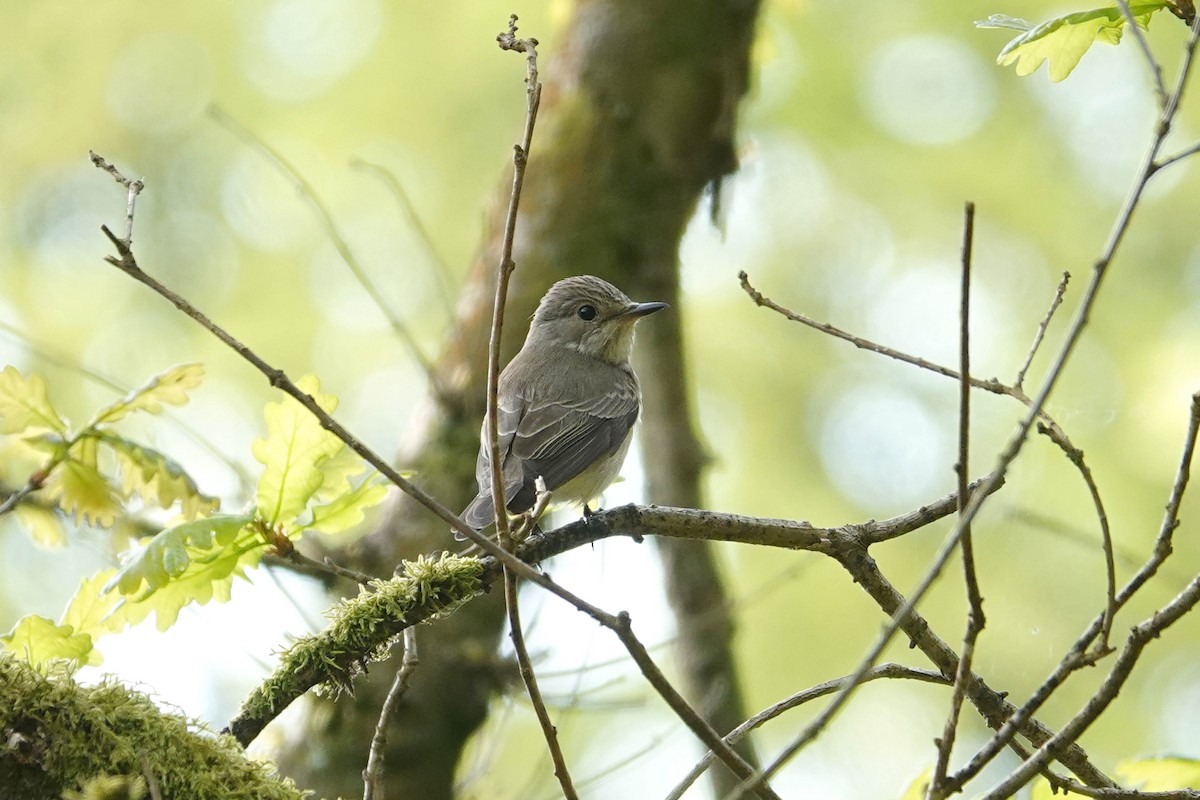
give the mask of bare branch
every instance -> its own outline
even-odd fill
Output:
[[[382,782],[384,763],[384,756],[387,739],[387,725],[402,697],[408,688],[411,676],[419,662],[419,658],[415,628],[409,627],[404,630],[404,645],[401,665],[397,671],[380,713],[370,747],[367,766],[363,771],[364,791],[363,800],[383,800]]]
[[[950,708],[941,739],[937,741],[937,755],[927,794],[930,800],[939,800],[946,796],[943,787],[957,732],[967,682],[970,678],[976,641],[986,623],[976,570],[970,523],[962,524],[961,552],[969,607],[963,645],[953,685]],[[957,511],[962,516],[968,501],[968,484],[970,425],[970,339],[969,335],[971,266],[975,205],[969,202],[965,206],[961,270],[959,418],[959,456],[955,469],[958,486]]]
[[[1106,601],[1100,638],[1097,648],[1097,656],[1107,654],[1110,650],[1108,642],[1114,617],[1117,611],[1116,592],[1115,557],[1111,532],[1107,515],[1100,492],[1090,469],[1084,459],[1084,453],[1062,436],[1062,431],[1039,423],[1038,431],[1052,440],[1066,455],[1069,460],[1076,466],[1089,490],[1099,521],[1102,538],[1102,546],[1105,562],[1106,586]]]
[[[130,179],[125,176],[113,165],[94,152],[89,150],[89,158],[95,166],[109,173],[118,183],[127,189],[127,204],[125,226],[125,235],[122,241],[128,247],[132,246],[133,236],[133,229],[136,201],[138,196],[145,186],[141,179]]]
[[[392,193],[409,225],[417,234],[436,267],[435,280],[444,309],[448,315],[452,315],[453,305],[449,283],[450,269],[437,247],[428,229],[425,225],[399,179],[393,172],[382,165],[370,162],[360,158],[353,158],[350,163],[353,168],[362,169],[375,173]]]
[[[788,711],[820,697],[825,696],[839,690],[850,677],[847,676],[822,683],[793,695],[768,707],[744,722],[723,738],[729,745],[734,745],[756,728]],[[938,673],[906,667],[898,664],[890,663],[873,667],[862,679],[862,683],[880,679],[908,679],[937,684],[949,684],[948,680]],[[678,800],[716,759],[710,750],[672,790],[663,800]]]
[[[310,182],[304,177],[303,173],[267,142],[222,109],[214,105],[208,108],[209,116],[228,131],[260,151],[293,183],[302,197],[306,199],[319,218],[330,241],[359,284],[386,319],[395,334],[404,344],[412,357],[430,381],[436,396],[440,394],[431,362],[421,349],[413,334],[390,306],[381,291],[363,267],[334,220],[331,212]]]
[[[359,571],[336,564],[332,559],[327,557],[322,561],[318,561],[305,555],[296,549],[292,540],[283,535],[273,536],[264,531],[264,535],[274,547],[274,555],[284,562],[309,573],[322,573],[332,576],[347,579],[363,586],[367,586],[372,581],[378,578]]]
[[[951,789],[958,790],[970,780],[1006,746],[1021,727],[1067,679],[1076,670],[1096,662],[1084,654],[1100,632],[1107,614],[1103,613],[1094,619],[1046,680],[1037,688],[1024,705],[1008,718],[988,743],[960,770],[946,783]],[[1194,456],[1200,424],[1200,392],[1193,396],[1181,459],[1155,544],[1145,564],[1116,596],[1117,609],[1121,608],[1154,576],[1171,553],[1173,534],[1178,525],[1178,511],[1190,477],[1190,466]]]
[[[513,644],[520,675],[542,731],[554,769],[554,774],[558,781],[564,797],[568,800],[578,800],[578,795],[575,789],[558,739],[557,730],[552,721],[540,690],[523,634],[518,600],[517,581],[507,568],[504,572],[504,586],[506,606],[510,628],[510,638]]]
[[[1146,646],[1161,635],[1165,630],[1200,603],[1200,577],[1197,577],[1174,599],[1132,630],[1121,653],[1097,691],[1088,701],[1082,710],[1047,741],[1041,744],[1036,753],[984,796],[982,800],[1001,800],[1010,797],[1052,760],[1062,746],[1075,742],[1115,699],[1128,678]]]
[[[1165,168],[1194,155],[1200,151],[1200,141],[1181,151],[1164,158],[1156,163],[1155,167],[1156,171]]]
[[[505,223],[499,263],[488,352],[486,413],[487,441],[491,471],[491,490],[497,533],[502,546],[509,550],[513,545],[509,525],[503,473],[503,455],[499,445],[498,397],[500,345],[509,281],[515,266],[512,257],[520,198],[540,100],[541,84],[536,79],[537,39],[517,40],[516,14],[509,19],[508,32],[497,37],[502,49],[527,52],[529,68],[526,117],[523,142],[514,147],[512,185]],[[540,690],[524,638],[519,608],[517,578],[507,567],[504,571],[504,593],[511,637],[521,678],[540,725],[563,796],[569,800],[578,798],[553,724]]]
[[[1168,101],[1168,94],[1164,83],[1162,67],[1155,58],[1141,29],[1137,23],[1126,0],[1115,0],[1126,21],[1126,28],[1134,38],[1145,59],[1151,75],[1160,110],[1165,107]]]
[[[1083,785],[1073,780],[1059,776],[1055,776],[1054,784],[1060,789],[1078,795],[1106,800],[1200,800],[1200,790],[1192,789],[1183,789],[1160,791],[1148,791],[1137,789],[1111,788],[1104,788],[1100,789]]]
[[[73,439],[60,448],[57,454],[53,456],[40,468],[31,474],[24,485],[7,496],[0,504],[0,516],[10,513],[35,492],[41,489],[54,471],[61,463],[67,459],[67,454],[75,440]]]
[[[1022,390],[1024,379],[1043,340],[1047,329],[1055,312],[1061,304],[1070,279],[1070,272],[1064,271],[1048,310],[1039,324],[1033,341],[1022,366],[1018,372],[1013,385],[1015,389]]]
[[[542,87],[537,78],[537,39],[517,39],[517,15],[511,15],[507,32],[498,35],[497,39],[502,50],[511,50],[526,53],[528,66],[527,89],[527,110],[522,142],[514,146],[512,187],[504,225],[488,350],[486,417],[487,441],[490,457],[492,498],[497,531],[502,542],[506,543],[509,532],[497,417],[500,344],[509,280],[515,267],[512,257],[520,197],[540,101]]]

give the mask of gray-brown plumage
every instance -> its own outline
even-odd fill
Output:
[[[535,481],[540,475],[556,501],[590,502],[617,478],[629,445],[631,430],[639,414],[640,394],[637,379],[629,363],[637,319],[666,307],[665,303],[636,303],[606,281],[592,276],[576,276],[555,283],[541,300],[522,349],[502,372],[498,387],[498,431],[507,509],[514,514],[529,510],[536,500]],[[487,425],[484,421],[476,470],[479,493],[461,515],[477,531],[494,522]]]

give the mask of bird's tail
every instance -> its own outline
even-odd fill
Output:
[[[490,493],[479,493],[459,515],[470,527],[477,531],[482,530],[494,522],[494,507]],[[456,540],[463,541],[467,538],[457,531],[453,533]]]

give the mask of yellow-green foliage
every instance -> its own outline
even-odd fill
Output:
[[[1003,67],[1015,63],[1017,74],[1023,76],[1034,73],[1044,62],[1049,62],[1049,74],[1052,81],[1061,81],[1070,74],[1094,42],[1116,45],[1120,42],[1127,19],[1118,7],[1107,7],[1062,15],[1035,26],[1027,21],[997,13],[975,24],[979,27],[1006,28],[1022,31],[1020,35],[1009,42],[997,57],[997,62]],[[1152,15],[1170,5],[1169,0],[1154,0],[1146,3],[1130,4],[1130,12],[1135,24],[1144,29],[1148,28]]]
[[[62,672],[48,677],[8,654],[0,653],[0,797],[27,800],[57,800],[70,791],[84,797],[109,796],[95,793],[115,782],[126,788],[146,772],[152,776],[162,797],[192,800],[298,800],[305,795],[288,780],[277,778],[266,765],[249,760],[231,737],[212,734],[182,717],[160,711],[150,698],[110,680],[95,687],[82,687]]]
[[[137,411],[160,413],[164,404],[181,405],[203,375],[199,365],[187,365],[164,372],[140,389],[98,412],[81,433],[67,435],[67,428],[49,402],[45,382],[36,374],[27,379],[10,367],[0,372],[0,434],[16,431],[40,437],[49,429],[56,437],[39,441],[48,446],[60,440],[68,443],[49,449],[47,494],[65,510],[86,506],[89,518],[115,523],[121,510],[119,500],[137,494],[166,508],[178,501],[183,519],[123,556],[120,570],[106,570],[84,581],[60,622],[28,615],[0,639],[0,646],[36,665],[55,659],[71,659],[79,663],[100,664],[94,641],[155,614],[160,631],[172,626],[185,605],[228,601],[234,580],[254,568],[279,536],[296,541],[308,532],[342,533],[362,523],[366,510],[382,501],[388,490],[353,451],[322,428],[317,419],[290,396],[265,408],[268,438],[256,440],[252,448],[264,467],[256,495],[258,507],[243,514],[213,514],[218,502],[199,493],[185,471],[165,456],[102,428]],[[96,451],[101,443],[111,452],[124,477],[121,491],[97,470]],[[319,393],[317,378],[306,375],[297,384],[328,410],[336,408],[337,398]]]
[[[198,364],[186,364],[163,371],[141,387],[96,412],[89,422],[73,430],[53,406],[45,380],[40,375],[23,376],[15,367],[7,366],[0,372],[0,433],[41,460],[40,480],[45,496],[67,515],[103,527],[112,527],[119,518],[122,503],[137,496],[144,502],[167,509],[178,503],[181,515],[188,520],[215,510],[220,501],[201,492],[183,468],[165,455],[113,432],[111,426],[138,412],[160,415],[166,405],[180,406],[188,402],[188,391],[200,385],[204,368]],[[61,540],[50,530],[51,521],[43,515],[34,529],[41,540]],[[101,462],[101,452],[111,455],[112,466]]]

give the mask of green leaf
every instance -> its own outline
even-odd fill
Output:
[[[114,633],[124,628],[127,620],[115,617],[112,612],[120,600],[120,595],[107,592],[105,586],[117,572],[115,568],[101,571],[93,576],[83,578],[78,589],[69,602],[60,620],[60,624],[72,627],[76,631],[90,635],[94,640],[107,633]]]
[[[365,471],[369,467],[359,455],[347,447],[343,447],[335,454],[319,464],[322,480],[321,486],[314,492],[312,499],[323,503],[328,502],[351,490],[351,479]]]
[[[281,525],[290,525],[304,510],[309,500],[327,479],[319,467],[343,448],[342,442],[331,433],[323,429],[317,419],[293,398],[285,397],[280,403],[268,403],[264,411],[268,434],[266,439],[256,439],[251,446],[254,456],[265,468],[258,482],[256,501],[260,513],[272,528]],[[337,407],[337,397],[319,394],[319,382],[315,377],[306,376],[297,382],[298,388],[314,397],[320,407],[329,413]]]
[[[136,624],[154,612],[160,632],[173,625],[182,609],[192,603],[203,605],[214,599],[222,603],[229,599],[234,578],[245,577],[245,569],[256,566],[268,545],[257,532],[248,526],[254,516],[248,515],[218,516],[186,523],[163,531],[127,561],[108,581],[104,588],[105,593],[117,588],[124,596],[105,619],[106,623]]]
[[[15,367],[8,365],[0,373],[0,434],[9,434],[48,429],[61,433],[65,432],[67,426],[59,416],[50,403],[46,384],[42,376],[32,375],[26,380]]]
[[[185,523],[168,528],[155,535],[139,550],[126,556],[123,565],[104,587],[106,592],[118,587],[121,594],[132,595],[144,585],[151,591],[158,589],[187,570],[194,555],[210,556],[234,542],[240,531],[254,519],[252,514],[238,515],[218,515]]]
[[[90,428],[103,424],[115,422],[137,411],[143,411],[153,414],[161,414],[163,403],[178,406],[185,404],[188,400],[187,392],[199,386],[203,379],[204,369],[202,364],[185,364],[167,370],[154,377],[145,385],[132,391],[123,399],[100,410],[86,427]]]
[[[1200,760],[1177,757],[1161,757],[1125,761],[1117,765],[1116,772],[1121,782],[1135,789],[1145,792],[1200,788]]]
[[[387,496],[387,488],[376,480],[378,473],[373,473],[371,477],[354,489],[336,497],[328,503],[311,507],[311,521],[298,527],[297,531],[317,531],[329,534],[341,533],[360,524],[364,518],[366,510],[380,503]]]
[[[985,20],[975,22],[978,28],[1010,28],[1024,31],[1003,48],[997,58],[998,65],[1005,66],[1015,63],[1017,74],[1021,76],[1032,74],[1045,62],[1049,62],[1049,76],[1052,81],[1059,82],[1067,77],[1090,47],[1097,41],[1109,44],[1119,43],[1127,20],[1118,7],[1112,6],[1057,17],[1032,27],[1026,21],[1003,15],[994,15]],[[1130,5],[1130,9],[1136,23],[1143,29],[1147,28],[1152,14],[1168,6],[1168,0],[1155,0],[1151,2]]]
[[[55,511],[26,503],[22,503],[14,509],[15,516],[37,544],[51,548],[61,548],[65,546],[67,541],[66,534],[60,517]]]
[[[181,466],[163,454],[120,436],[106,432],[98,438],[110,448],[118,463],[123,479],[122,494],[126,499],[137,493],[144,501],[154,503],[167,510],[177,501],[180,505],[180,513],[188,520],[214,512],[220,505],[219,499],[203,494]]]
[[[20,619],[9,634],[0,637],[0,642],[6,649],[34,665],[42,665],[53,659],[69,659],[82,664],[100,664],[100,656],[94,649],[91,635],[78,633],[69,625],[58,625],[48,619],[33,614]]]
[[[84,451],[82,460],[74,457],[69,458],[54,469],[45,485],[46,496],[78,523],[82,520],[100,527],[109,527],[114,523],[120,509],[111,487],[95,466],[93,453]]]

